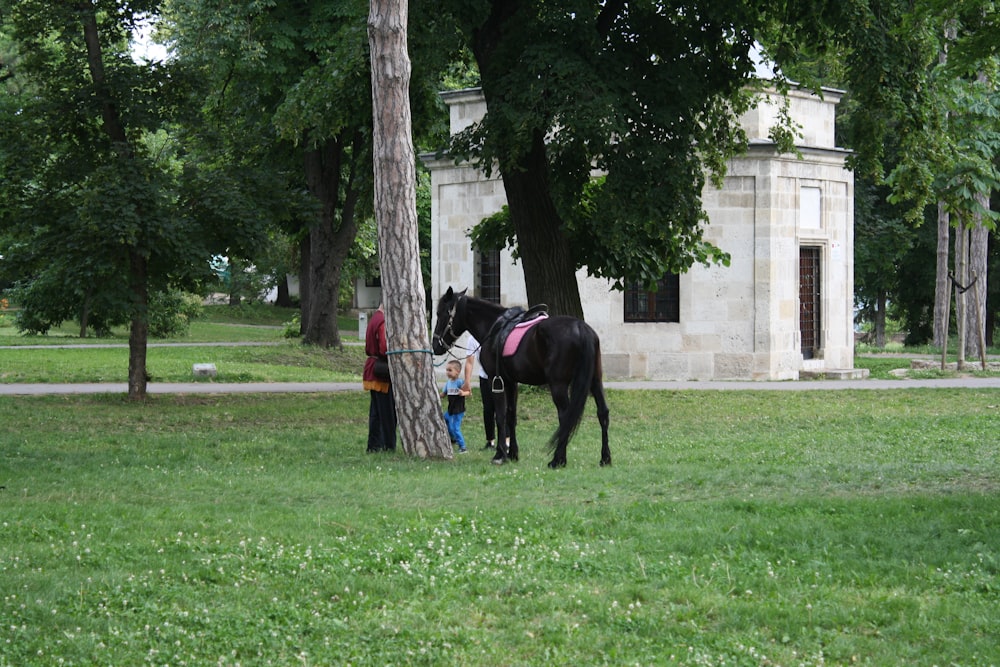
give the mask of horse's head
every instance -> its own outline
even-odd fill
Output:
[[[450,286],[445,294],[439,299],[436,315],[436,325],[432,339],[433,351],[435,355],[445,354],[454,344],[457,338],[467,329],[462,314],[458,312],[460,303],[468,290],[456,294]]]

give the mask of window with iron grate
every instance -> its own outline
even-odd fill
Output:
[[[624,322],[679,322],[679,275],[673,274],[668,274],[657,282],[656,289],[652,291],[648,290],[637,282],[629,283],[624,292]]]
[[[494,303],[500,303],[500,252],[498,248],[493,250],[478,253],[478,268],[477,275],[478,283],[476,292],[478,297]]]

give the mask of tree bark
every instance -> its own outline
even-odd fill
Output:
[[[967,293],[964,288],[969,285],[968,258],[969,231],[962,222],[957,229],[954,251],[955,255],[954,265],[955,285],[955,301],[957,336],[957,368],[961,371],[964,367],[966,351],[965,342]]]
[[[133,312],[130,329],[129,343],[128,398],[135,401],[145,400],[147,394],[148,373],[146,368],[149,321],[148,316],[148,263],[144,255],[137,248],[130,251],[130,277],[133,302],[132,306]]]
[[[300,318],[299,333],[304,336],[309,318],[309,310],[312,297],[311,280],[311,236],[307,232],[300,241],[299,247],[300,253],[299,284],[300,310]]]
[[[320,220],[309,232],[309,275],[308,304],[303,306],[303,334],[305,343],[327,348],[342,346],[337,325],[338,301],[344,265],[357,233],[356,206],[359,195],[355,180],[360,161],[363,137],[358,132],[349,141],[340,135],[305,153],[305,172],[309,190],[320,202]],[[341,184],[346,174],[348,183]]]
[[[969,231],[968,266],[967,273],[970,283],[975,279],[975,283],[967,293],[965,312],[966,352],[969,357],[982,357],[981,344],[986,336],[984,328],[986,317],[987,253],[989,232],[983,224],[982,215],[977,212],[972,215],[973,223]],[[976,198],[985,209],[989,207],[989,195],[977,194]]]
[[[884,349],[886,345],[886,316],[887,296],[885,290],[880,290],[876,300],[876,310],[874,314],[874,327],[875,339],[874,343],[876,348]]]
[[[275,305],[279,307],[291,307],[292,303],[287,275],[283,275],[277,278],[276,290]]]
[[[950,234],[950,217],[942,201],[938,204],[937,227],[936,268],[933,344],[943,350],[947,345],[951,303],[950,281],[948,276],[949,270]]]
[[[406,453],[420,457],[451,459],[454,455],[441,413],[441,404],[435,381],[420,266],[417,217],[415,156],[412,142],[409,97],[410,63],[407,50],[407,24],[408,8],[406,0],[371,0],[368,27],[372,66],[375,209],[378,231],[382,285],[390,366],[402,445]]]
[[[550,196],[548,181],[548,169],[544,140],[540,132],[536,132],[531,151],[522,162],[522,168],[503,173],[503,178],[511,219],[515,227],[529,305],[547,304],[551,313],[584,318],[575,264],[570,252],[568,242],[562,232],[561,219]]]

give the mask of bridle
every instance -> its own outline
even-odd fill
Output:
[[[454,333],[454,324],[459,304],[461,300],[466,297],[461,296],[456,299],[449,312],[447,323],[441,334],[434,334],[434,342],[439,343],[447,348],[446,354],[449,354],[451,350],[458,338],[458,334]],[[450,336],[451,341],[447,343],[446,336]]]

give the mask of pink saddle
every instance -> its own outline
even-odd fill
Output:
[[[502,356],[507,357],[512,356],[516,353],[520,343],[525,335],[531,328],[545,319],[548,318],[548,314],[542,313],[533,319],[517,324],[510,333],[506,339],[503,347]]]

